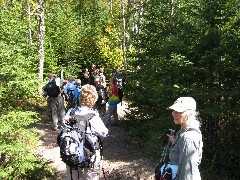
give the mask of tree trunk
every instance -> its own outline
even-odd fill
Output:
[[[40,55],[39,64],[39,78],[42,82],[43,80],[43,75],[44,59],[44,32],[45,28],[44,23],[44,13],[43,0],[39,0],[39,57]],[[43,86],[39,87],[39,95],[41,95],[42,87]]]
[[[127,70],[126,59],[126,54],[125,50],[126,42],[126,27],[125,12],[125,7],[124,0],[122,0],[122,5],[121,3],[122,9],[123,23],[123,33],[122,44],[122,48],[124,63],[124,68],[125,72]]]
[[[174,8],[174,0],[170,0],[169,5],[170,3],[170,21],[169,19],[171,27],[173,27],[173,22]]]
[[[39,64],[39,79],[42,80],[43,80],[43,73],[44,57],[44,28],[45,30],[44,23],[44,15],[43,0],[39,0],[39,7],[40,5],[39,10],[39,53],[40,57]]]
[[[138,21],[138,26],[137,31],[138,29],[137,33],[140,34],[141,30],[140,28],[143,20],[144,10],[143,4],[143,0],[140,0],[140,9]]]
[[[30,4],[30,0],[27,0],[28,10],[28,22],[29,36],[29,43],[32,44],[32,38],[31,25],[31,13]]]
[[[109,7],[110,5],[109,9],[110,7],[110,12],[112,15],[112,0],[110,0],[109,4],[110,3]]]

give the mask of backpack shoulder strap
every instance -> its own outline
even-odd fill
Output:
[[[71,113],[70,111],[70,116],[74,116],[76,111],[77,111],[77,108],[72,108]]]
[[[198,130],[195,128],[188,128],[185,132],[191,131],[195,131],[199,133],[200,133],[199,130]]]
[[[95,113],[90,113],[83,115],[78,115],[74,113],[74,114],[71,115],[76,118],[77,122],[82,121],[88,121],[92,119],[95,115]]]
[[[94,113],[90,113],[83,115],[77,115],[75,112],[72,116],[72,118],[76,120],[77,126],[80,131],[85,131],[87,127],[90,127],[91,128],[89,121],[90,120],[96,115]]]

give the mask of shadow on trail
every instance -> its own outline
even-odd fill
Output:
[[[127,135],[121,127],[109,127],[109,136],[107,137],[103,140],[104,154],[105,159],[112,160],[116,160],[127,161],[134,160],[137,156],[137,160],[141,155],[140,150],[141,152],[141,144],[128,136]]]
[[[48,118],[48,112],[46,107],[39,107],[38,106],[37,111],[39,114],[40,120],[31,126],[35,127],[37,132],[40,137],[39,147],[38,148],[38,152],[41,158],[44,158],[53,169],[55,173],[55,176],[47,179],[54,180],[60,180],[64,179],[65,175],[66,168],[65,164],[61,161],[60,156],[60,152],[59,148],[57,144],[57,137],[58,133],[57,131],[53,131],[51,127],[52,123]]]
[[[40,116],[40,120],[32,125],[37,129],[38,134],[40,135],[40,139],[42,144],[40,145],[50,148],[52,148],[57,146],[57,140],[56,142],[58,132],[56,131],[52,131],[51,127],[52,123],[48,118],[48,115],[47,108],[43,107],[38,110],[38,112]]]
[[[106,172],[106,179],[130,179],[134,180],[147,179],[153,179],[153,175],[155,166],[158,161],[150,160],[150,158],[143,154],[143,150],[144,144],[142,144],[137,140],[131,137],[123,130],[121,126],[119,127],[109,127],[109,136],[103,141],[104,153],[104,165],[103,167]],[[125,123],[122,120],[120,124]]]

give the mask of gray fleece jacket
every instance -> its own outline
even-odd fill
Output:
[[[200,172],[198,167],[201,161],[202,157],[202,146],[203,148],[202,136],[201,132],[199,128],[200,124],[197,120],[193,119],[186,127],[184,127],[178,131],[176,135],[175,140],[169,154],[170,163],[178,166],[177,180],[201,180]]]

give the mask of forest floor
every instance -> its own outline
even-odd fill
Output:
[[[120,126],[117,127],[113,126],[109,127],[109,136],[104,139],[103,144],[104,150],[103,154],[104,159],[103,166],[104,171],[101,172],[101,179],[114,180],[147,180],[154,179],[154,171],[156,164],[158,160],[154,160],[147,156],[143,154],[142,148],[145,144],[141,144],[138,140],[131,137],[121,128],[121,121],[125,121],[124,120],[125,113],[127,109],[127,102],[122,102],[124,103],[118,105],[118,111],[120,122]],[[40,136],[39,154],[44,158],[48,160],[58,176],[54,180],[66,179],[66,165],[61,161],[59,148],[56,142],[57,132],[51,130],[51,122],[48,121],[47,116],[47,112],[44,108],[41,113],[41,120],[35,124],[37,131]]]

